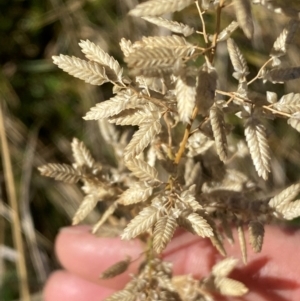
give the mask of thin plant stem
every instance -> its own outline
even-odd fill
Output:
[[[181,142],[180,147],[177,153],[176,154],[175,158],[174,163],[177,164],[179,163],[182,156],[184,152],[187,141],[189,137],[190,132],[192,125],[192,124],[198,113],[198,109],[196,106],[193,111],[191,119],[191,123],[187,125],[185,130],[183,138]]]
[[[199,14],[199,18],[200,17],[203,29],[202,35],[203,35],[206,45],[207,47],[209,43],[209,42],[206,31],[206,28],[205,23],[203,18],[203,14],[199,5],[198,1],[195,1],[196,6]]]
[[[221,14],[223,6],[223,4],[224,0],[220,0],[217,10],[217,14],[216,27],[215,33],[213,37],[212,48],[210,61],[212,62],[213,61],[217,46],[217,42],[218,36],[220,32],[221,18]]]
[[[254,81],[258,79],[262,71],[272,60],[272,58],[270,58],[270,59],[266,61],[260,69],[257,74],[253,79],[248,82],[248,86],[254,82]]]
[[[23,301],[30,301],[30,295],[28,283],[28,279],[24,254],[24,248],[21,231],[21,224],[19,215],[18,210],[18,205],[15,186],[10,155],[7,139],[5,131],[5,127],[3,117],[2,103],[0,101],[0,138],[1,142],[2,162],[4,171],[5,181],[7,192],[9,204],[12,210],[12,224],[13,240],[14,246],[18,253],[18,257],[16,262],[16,266],[19,280],[19,285],[20,299]]]

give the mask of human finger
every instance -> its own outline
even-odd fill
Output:
[[[53,273],[48,280],[43,292],[43,301],[64,301],[68,300],[73,301],[80,301],[84,300],[95,301],[103,300],[104,299],[113,293],[113,290],[108,288],[97,285],[81,278],[69,272],[65,271],[58,271]]]

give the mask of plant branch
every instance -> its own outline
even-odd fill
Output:
[[[177,153],[176,154],[175,158],[174,163],[177,164],[179,163],[182,156],[184,152],[187,141],[189,137],[190,132],[192,124],[198,113],[198,109],[196,106],[193,111],[191,119],[191,123],[187,125],[185,130],[183,138],[180,144],[180,147]]]

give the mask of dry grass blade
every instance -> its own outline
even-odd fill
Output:
[[[126,206],[128,205],[135,204],[137,203],[146,201],[152,194],[153,188],[151,187],[146,186],[145,183],[141,182],[137,182],[131,187],[122,193],[122,194],[118,199],[118,203]]]
[[[238,259],[230,257],[228,258],[227,258],[214,265],[212,269],[212,274],[216,277],[224,277],[228,276],[231,272],[236,266],[238,262]]]
[[[287,122],[288,124],[299,132],[300,132],[300,112],[297,112],[293,114],[292,117],[287,120]]]
[[[247,63],[243,55],[237,45],[233,39],[229,38],[227,41],[227,47],[232,64],[235,71],[232,76],[238,80],[245,78],[249,72],[248,68]]]
[[[75,57],[71,57],[66,55],[61,55],[59,56],[53,56],[53,62],[60,68],[71,75],[75,77],[85,81],[87,83],[94,85],[101,85],[109,80],[105,72],[105,68],[97,63],[95,62],[89,62]]]
[[[196,213],[190,213],[186,218],[191,224],[194,230],[197,234],[198,235],[202,237],[209,237],[213,236],[213,231],[211,227],[205,219]]]
[[[263,224],[257,221],[251,221],[249,224],[249,229],[250,243],[254,251],[258,253],[259,252],[261,251],[263,243],[264,233],[264,228]]]
[[[149,17],[141,17],[145,20],[158,26],[164,27],[168,29],[173,32],[182,34],[186,37],[194,33],[194,28],[191,27],[185,24],[174,21],[169,20],[161,17],[151,17],[147,16]]]
[[[126,164],[127,168],[132,171],[133,175],[140,179],[142,181],[157,181],[157,179],[158,173],[156,169],[145,162],[145,161],[138,159],[133,158],[126,162]]]
[[[193,1],[195,0],[149,0],[148,2],[142,3],[138,5],[133,9],[129,12],[130,15],[138,17],[149,16],[159,16],[164,14],[182,10],[183,9],[188,6],[195,2]]]
[[[254,30],[253,19],[251,11],[251,5],[249,0],[233,0],[233,3],[237,19],[239,25],[242,29],[247,38],[250,39],[253,37]]]
[[[118,62],[111,56],[101,49],[101,47],[96,45],[88,40],[84,41],[82,39],[79,45],[82,49],[82,51],[89,60],[94,61],[104,66],[105,68],[106,74],[110,79],[111,80],[117,80],[122,83],[122,75],[123,71]]]
[[[226,135],[225,128],[224,112],[216,105],[215,105],[211,107],[210,112],[210,120],[214,137],[215,139],[216,149],[218,154],[221,161],[226,162],[228,153],[228,148]]]
[[[18,204],[14,179],[13,170],[10,156],[10,152],[8,144],[6,130],[4,120],[3,108],[2,104],[4,103],[3,99],[0,99],[0,134],[1,154],[3,169],[9,204],[12,209],[12,223],[11,223],[13,239],[14,246],[18,253],[18,257],[16,262],[16,266],[18,278],[18,282],[20,297],[23,301],[30,301],[30,294],[28,282],[28,276],[24,254],[24,246],[22,236],[22,231],[21,221],[20,221]]]
[[[96,104],[96,106],[92,107],[88,113],[83,117],[83,119],[88,120],[96,120],[110,117],[119,114],[119,113],[127,108],[132,105],[133,106],[137,105],[138,101],[138,96],[130,90],[124,90],[120,92],[115,96],[106,101]]]
[[[271,198],[269,202],[269,206],[275,209],[276,209],[283,206],[288,203],[289,203],[295,199],[300,192],[300,183],[296,183],[298,184],[294,184],[288,187],[272,198]]]
[[[300,112],[300,93],[290,93],[281,97],[281,99],[276,103],[272,106],[277,110],[288,114],[293,114],[297,112]]]
[[[247,250],[245,237],[244,230],[242,226],[238,226],[237,228],[238,232],[238,237],[241,250],[242,254],[242,257],[244,264],[247,264]]]
[[[192,73],[188,70],[184,70],[182,75],[177,78],[175,92],[177,101],[177,105],[179,117],[181,121],[186,123],[190,123],[190,119],[195,105],[196,97],[196,80]]]
[[[156,222],[159,218],[161,214],[157,207],[151,206],[149,206],[140,211],[138,215],[132,219],[125,229],[121,237],[123,240],[127,240],[131,239],[152,228],[152,227]]]
[[[80,222],[94,209],[98,202],[98,200],[95,196],[91,195],[86,195],[76,212],[72,220],[72,225],[76,225]]]
[[[265,79],[270,81],[273,83],[282,83],[287,81],[296,79],[300,78],[300,67],[293,67],[291,68],[276,68],[271,70],[266,73],[264,77]]]
[[[269,146],[267,140],[264,126],[258,122],[258,120],[250,118],[245,126],[245,134],[247,143],[253,163],[258,174],[260,176],[265,180],[267,180],[270,169],[270,161]]]
[[[103,279],[107,279],[112,278],[116,276],[121,274],[127,270],[131,262],[131,258],[129,256],[124,260],[120,261],[111,266],[103,272],[101,273],[100,278]]]
[[[49,163],[38,168],[41,174],[41,175],[53,178],[56,180],[62,181],[68,183],[75,183],[79,181],[81,179],[82,175],[80,171],[75,169],[71,166],[67,164],[61,164]]]
[[[95,165],[95,161],[92,156],[90,152],[85,145],[85,144],[76,138],[73,138],[72,144],[71,144],[73,155],[74,158],[77,165],[80,166],[87,166],[90,168],[91,168]]]
[[[242,283],[236,280],[229,278],[225,278],[217,278],[215,282],[216,282],[216,286],[221,294],[225,296],[234,296],[236,297],[245,295],[248,291],[248,288]]]
[[[173,236],[174,233],[177,226],[177,222],[175,217],[171,215],[166,215],[158,220],[155,225],[153,236],[153,246],[154,250],[158,253],[161,253],[169,242]]]
[[[135,132],[130,142],[126,147],[124,151],[124,156],[126,160],[127,161],[141,153],[149,144],[153,139],[160,131],[161,129],[161,125],[159,121],[156,121],[152,123],[147,123],[140,126],[139,130]]]

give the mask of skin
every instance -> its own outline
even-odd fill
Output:
[[[112,294],[115,290],[122,289],[129,279],[128,274],[134,273],[141,259],[140,254],[144,251],[144,247],[138,240],[128,241],[122,241],[118,238],[100,238],[90,234],[90,228],[86,226],[62,228],[56,240],[56,253],[63,269],[55,272],[50,276],[44,289],[44,301],[97,301],[102,300]],[[216,301],[240,300],[247,301],[285,301],[300,300],[300,264],[299,260],[300,248],[300,230],[287,229],[271,226],[266,226],[263,250],[258,254],[253,253],[247,241],[248,251],[248,262],[245,266],[241,260],[239,266],[229,276],[242,282],[249,288],[249,293],[241,298],[225,297],[216,296]],[[209,239],[204,239],[185,232],[178,232],[162,255],[165,260],[173,262],[174,274],[192,274],[196,277],[204,277],[208,275],[211,267],[222,258],[211,244]],[[125,259],[127,255],[131,256],[132,260],[136,259],[125,273],[110,280],[102,280],[98,277],[103,271],[116,262]],[[241,259],[241,254],[237,241],[236,233],[234,233],[236,243],[232,246],[225,241],[225,246],[228,256],[233,256]]]

